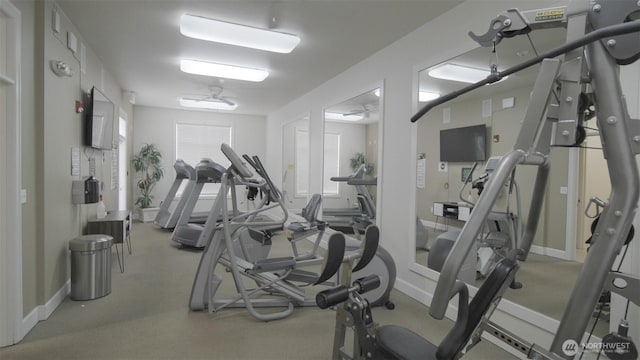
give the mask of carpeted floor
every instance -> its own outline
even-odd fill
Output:
[[[67,298],[46,321],[39,323],[19,344],[0,349],[0,359],[264,359],[330,359],[335,323],[335,311],[315,308],[297,308],[290,317],[272,322],[261,322],[254,319],[243,309],[224,309],[216,313],[190,311],[187,304],[193,279],[202,252],[181,248],[170,240],[170,233],[159,229],[150,224],[135,223],[132,235],[133,254],[127,254],[125,272],[120,274],[114,250],[112,258],[112,293],[102,298],[88,301],[74,301]],[[437,321],[431,318],[426,307],[404,295],[394,291],[392,297],[397,309],[374,308],[375,321],[384,324],[396,324],[405,326],[437,344],[453,324],[449,321]],[[484,340],[466,355],[464,359],[514,359],[510,355]],[[231,295],[235,287],[227,273],[220,291]]]

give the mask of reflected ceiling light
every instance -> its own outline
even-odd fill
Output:
[[[229,103],[225,102],[208,99],[199,99],[183,97],[179,99],[180,105],[186,107],[206,109],[221,110],[234,110],[237,108],[237,104],[233,103]]]
[[[180,21],[180,31],[183,35],[194,38],[209,41],[280,53],[289,53],[300,43],[300,38],[296,35],[279,32],[237,24],[186,14],[182,14]]]
[[[470,83],[475,83],[484,79],[491,74],[490,71],[481,69],[447,63],[446,63],[429,71],[428,74],[431,77],[446,80]]]
[[[440,97],[440,94],[427,91],[419,91],[419,102],[425,102],[433,100]]]
[[[363,119],[363,115],[351,114],[346,114],[331,112],[325,112],[325,118],[335,120],[354,121],[358,121]]]
[[[262,81],[269,75],[269,71],[258,69],[229,65],[193,60],[182,59],[180,63],[180,68],[183,72],[200,75],[217,77],[249,81],[258,82]]]
[[[376,97],[380,97],[381,91],[379,88],[374,90],[374,94]]]

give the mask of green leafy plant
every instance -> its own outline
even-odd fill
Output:
[[[140,191],[141,195],[136,199],[135,204],[141,208],[150,208],[153,198],[152,194],[153,189],[159,180],[165,175],[161,164],[162,156],[160,152],[154,144],[144,144],[138,153],[132,159],[132,163],[136,173],[141,174],[141,178],[137,181],[137,186]]]
[[[374,170],[374,166],[373,163],[368,163],[364,154],[359,152],[358,152],[350,159],[350,163],[351,167],[354,172],[363,164],[365,164],[365,174],[371,176]]]

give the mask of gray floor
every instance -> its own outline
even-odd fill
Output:
[[[126,256],[126,272],[121,274],[113,251],[112,293],[100,299],[78,302],[67,298],[47,320],[38,324],[19,344],[0,349],[0,359],[13,359],[330,359],[334,325],[334,311],[314,308],[299,308],[288,318],[267,323],[256,321],[243,309],[225,309],[213,314],[189,311],[187,304],[192,281],[200,256],[200,252],[180,248],[169,240],[170,234],[147,224],[136,223],[132,235],[133,253]],[[374,308],[374,317],[378,323],[403,325],[437,343],[441,340],[452,325],[450,321],[436,321],[429,316],[427,308],[406,296],[394,291],[391,298],[396,304],[396,310]],[[513,359],[514,357],[487,342],[482,342],[463,358],[468,359]],[[220,289],[233,292],[232,282],[227,278]]]

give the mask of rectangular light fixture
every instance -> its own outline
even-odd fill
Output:
[[[269,72],[265,70],[215,63],[195,60],[182,59],[180,63],[180,68],[183,72],[192,74],[216,77],[249,81],[258,82],[263,81],[269,74]]]
[[[441,94],[432,92],[424,91],[419,91],[419,102],[425,102],[433,100],[440,97],[440,95]]]
[[[234,110],[237,108],[237,104],[233,103],[231,104],[220,101],[206,99],[202,99],[188,98],[183,97],[179,100],[181,106],[195,108],[207,109],[218,110]]]
[[[346,114],[331,112],[325,112],[325,118],[328,119],[336,120],[351,121],[358,121],[363,119],[363,116],[355,114]]]
[[[490,71],[486,70],[453,64],[446,63],[429,71],[428,75],[434,78],[453,81],[469,83],[475,83],[484,79],[490,75]]]
[[[289,53],[300,43],[300,38],[295,35],[264,29],[196,16],[187,14],[182,14],[180,21],[180,31],[183,35],[194,38],[209,41],[262,50],[280,53]]]

